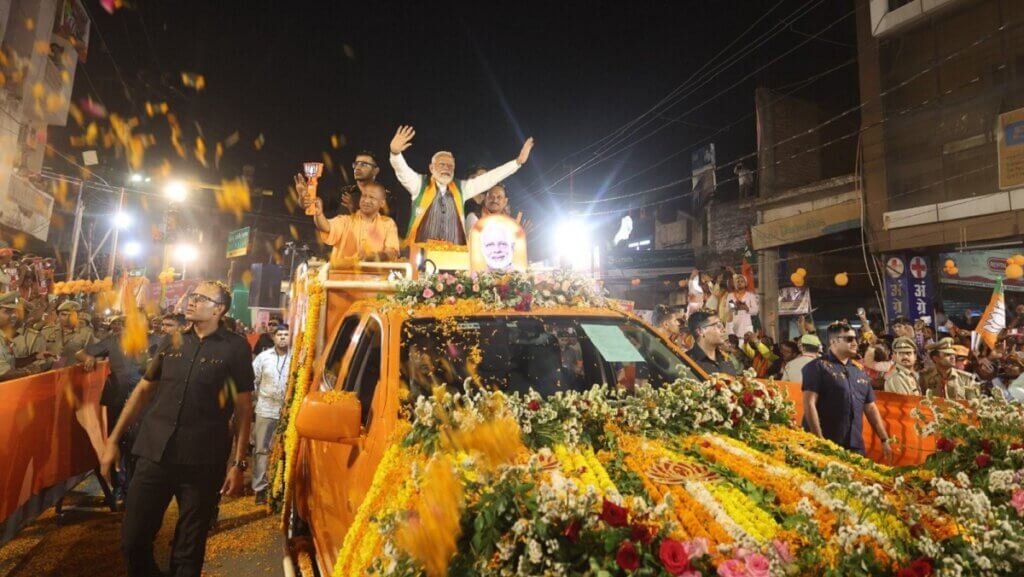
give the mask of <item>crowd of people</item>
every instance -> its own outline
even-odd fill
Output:
[[[964,328],[965,323],[955,323],[940,313],[933,325],[920,318],[912,322],[902,317],[891,319],[887,330],[875,329],[863,308],[856,311],[855,319],[847,323],[856,333],[856,348],[851,358],[865,372],[873,389],[900,394],[923,395],[929,392],[947,399],[965,400],[982,395],[997,396],[1009,401],[1024,402],[1024,303],[1013,308],[1007,324],[993,349],[972,336],[973,328]],[[749,281],[744,275],[727,270],[716,277],[697,272],[689,279],[687,305],[661,305],[654,311],[652,323],[660,332],[707,366],[710,372],[737,374],[749,369],[764,378],[770,377],[791,382],[803,382],[804,367],[827,351],[828,343],[805,315],[798,318],[799,336],[778,342],[763,333],[760,326],[758,295],[748,289]]]
[[[856,320],[831,323],[822,335],[805,316],[798,317],[799,336],[777,343],[760,329],[758,296],[747,289],[750,279],[729,269],[716,277],[695,272],[687,285],[687,305],[657,307],[651,320],[658,331],[687,351],[689,356],[709,374],[739,375],[749,370],[761,377],[802,384],[805,415],[804,427],[847,448],[864,452],[860,416],[866,416],[880,438],[889,439],[874,404],[876,391],[919,396],[930,394],[942,399],[965,401],[985,395],[1011,402],[1024,402],[1024,304],[1018,305],[992,347],[972,334],[978,319],[972,316],[966,323],[955,323],[939,311],[934,325],[927,318],[913,321],[900,317],[891,320],[886,330],[874,327],[863,308],[857,311]]]

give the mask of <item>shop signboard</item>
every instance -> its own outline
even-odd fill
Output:
[[[885,304],[890,322],[897,317],[903,317],[913,321],[924,319],[929,322],[934,320],[934,302],[935,292],[930,273],[931,266],[927,257],[923,255],[898,253],[884,256],[884,272]]]
[[[914,255],[909,257],[907,271],[909,290],[909,303],[910,309],[908,317],[912,321],[920,319],[924,319],[927,324],[931,324],[934,319],[934,302],[935,292],[928,258],[923,255]]]
[[[906,272],[906,261],[902,255],[887,255],[883,258],[885,263],[884,276],[885,301],[887,316],[890,321],[895,318],[907,316],[909,307],[908,293],[909,289]]]
[[[622,248],[602,253],[603,263],[602,269],[606,278],[623,277],[665,275],[682,275],[689,274],[695,266],[695,252],[691,249],[662,249],[641,251]]]
[[[1014,249],[985,250],[944,253],[940,254],[940,261],[943,265],[948,260],[952,260],[957,270],[957,275],[950,275],[944,266],[939,273],[939,283],[946,285],[962,286],[989,289],[994,289],[997,278],[1003,278],[1004,290],[1011,291],[1024,292],[1024,279],[1005,279],[1005,271],[1008,259],[1017,254],[1021,254],[1024,250],[1019,247]]]
[[[753,226],[751,230],[752,243],[755,250],[784,245],[820,237],[840,231],[858,228],[860,224],[860,201],[854,200],[815,210],[805,212],[770,222]]]
[[[999,188],[1003,190],[1024,186],[1024,109],[1018,109],[999,115],[997,135],[998,167]]]

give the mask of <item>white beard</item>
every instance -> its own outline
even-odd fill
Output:
[[[446,188],[453,178],[436,174],[435,174],[433,176],[434,179],[441,188]]]

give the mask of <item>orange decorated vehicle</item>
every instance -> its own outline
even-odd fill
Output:
[[[608,306],[588,306],[583,296],[574,305],[536,306],[503,309],[477,306],[478,299],[467,298],[432,306],[404,307],[385,297],[396,289],[395,272],[409,273],[404,264],[350,272],[310,268],[308,284],[297,283],[301,310],[292,310],[293,326],[298,326],[296,358],[303,356],[301,340],[311,327],[300,319],[309,313],[308,290],[323,291],[324,308],[319,314],[324,329],[311,341],[315,346],[307,391],[294,414],[295,448],[284,505],[286,532],[291,553],[309,553],[320,575],[329,575],[353,518],[367,491],[402,413],[401,407],[419,395],[430,395],[437,385],[454,389],[468,381],[505,391],[526,393],[530,388],[546,395],[562,390],[582,391],[598,384],[629,388],[643,382],[657,386],[680,379],[706,377],[687,356],[638,317]],[[597,293],[580,287],[590,300]]]
[[[413,282],[409,264],[365,264],[354,271],[328,271],[326,264],[301,268],[293,285],[292,327],[296,334],[289,396],[271,493],[282,509],[286,545],[285,570],[288,575],[340,575],[339,561],[350,527],[366,527],[368,512],[359,508],[371,491],[383,458],[401,438],[418,398],[483,389],[525,394],[532,389],[545,398],[559,391],[586,391],[597,385],[615,391],[647,385],[657,388],[681,381],[702,381],[709,378],[688,356],[637,316],[619,309],[603,298],[590,280],[557,272],[534,278],[521,272],[498,275],[443,274]],[[908,441],[900,454],[901,463],[920,463],[929,452],[906,427],[907,417],[917,401],[880,395],[881,411]],[[799,408],[799,384],[782,383]],[[868,433],[869,453],[880,453],[879,445]]]

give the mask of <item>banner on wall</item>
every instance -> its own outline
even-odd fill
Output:
[[[1008,249],[958,252],[952,253],[941,253],[940,258],[941,263],[952,260],[957,270],[957,275],[950,275],[945,270],[939,271],[939,282],[945,285],[963,286],[990,289],[994,289],[998,278],[1004,277],[1008,258],[1024,251],[1019,247],[1015,249]],[[1003,278],[1003,289],[1009,291],[1024,292],[1024,279],[1016,279],[1012,280]]]

